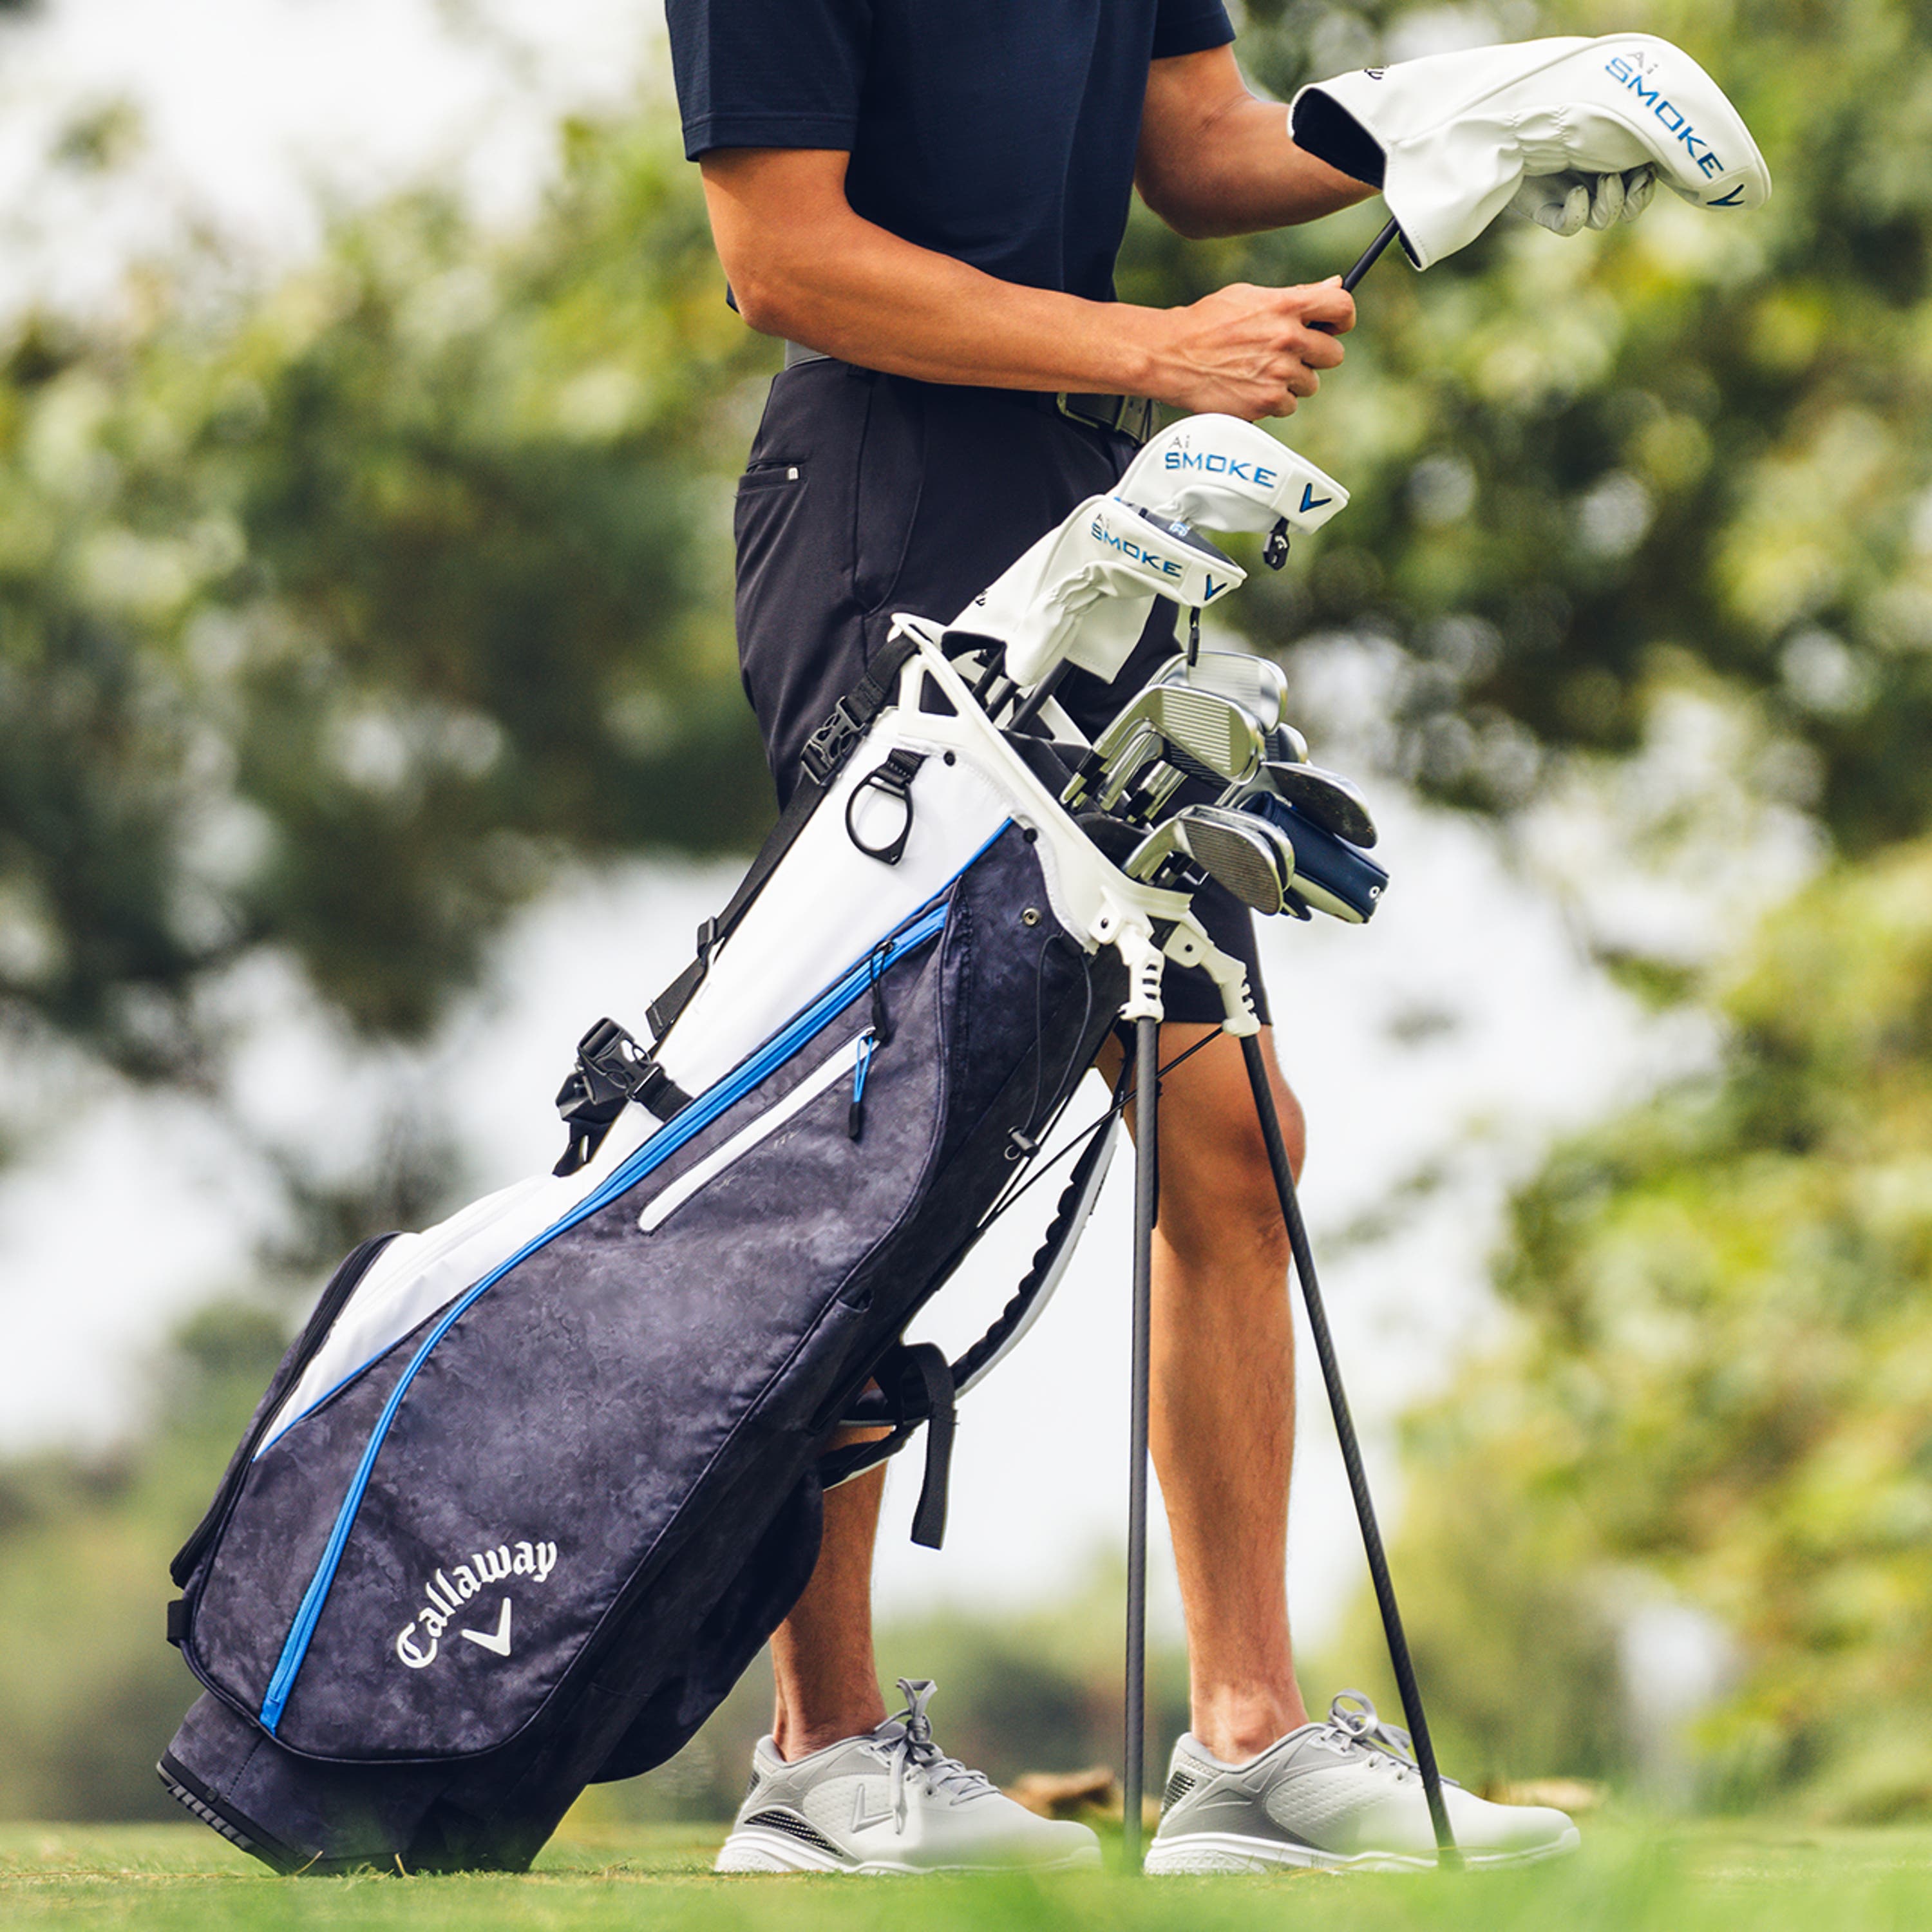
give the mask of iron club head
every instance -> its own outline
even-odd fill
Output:
[[[1154,682],[1163,685],[1175,685],[1215,693],[1241,705],[1265,734],[1279,726],[1287,697],[1287,681],[1281,667],[1274,661],[1250,652],[1203,650],[1190,662],[1186,656],[1177,656],[1162,668]]]
[[[1129,859],[1124,868],[1130,876],[1153,881],[1174,859],[1183,859],[1198,866],[1255,910],[1272,915],[1282,910],[1294,873],[1294,846],[1283,832],[1263,819],[1216,806],[1202,805],[1185,808],[1153,830]]]
[[[1347,778],[1305,763],[1269,760],[1262,768],[1265,788],[1294,807],[1307,818],[1351,844],[1364,848],[1373,848],[1379,835],[1365,800],[1358,788]]]
[[[1264,743],[1262,730],[1243,706],[1219,694],[1156,682],[1143,689],[1118,714],[1096,742],[1092,759],[1066,791],[1062,802],[1076,805],[1094,792],[1109,807],[1123,797],[1139,769],[1156,756],[1189,776],[1236,787],[1248,784],[1260,770]]]

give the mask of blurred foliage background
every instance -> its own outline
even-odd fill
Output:
[[[1691,702],[1726,719],[1743,793],[1812,822],[1828,860],[1812,886],[1714,958],[1586,934],[1652,998],[1703,1006],[1722,1027],[1718,1062],[1557,1152],[1520,1196],[1497,1274],[1509,1337],[1410,1427],[1410,1486],[1396,1558],[1448,1756],[1472,1778],[1575,1772],[1706,1802],[1877,1817],[1932,1808],[1932,584],[1931,24],[1905,0],[1560,0],[1470,10],[1249,0],[1242,57],[1275,92],[1342,68],[1481,37],[1642,27],[1679,40],[1723,81],[1759,136],[1778,183],[1768,209],[1730,222],[1660,198],[1638,225],[1574,244],[1504,227],[1421,279],[1392,260],[1369,279],[1348,367],[1297,424],[1298,444],[1348,480],[1355,507],[1300,571],[1258,574],[1238,617],[1319,706],[1338,650],[1373,674],[1366,754],[1436,800],[1514,826],[1576,775],[1648,759],[1648,842],[1692,838],[1699,798],[1658,756],[1660,721]],[[0,1021],[22,1053],[56,1042],[128,1078],[224,1094],[224,977],[252,956],[295,961],[317,997],[368,1040],[419,1039],[473,979],[502,920],[574,858],[650,847],[742,849],[769,814],[729,635],[729,490],[774,356],[725,309],[694,177],[662,112],[567,129],[562,176],[540,220],[506,235],[419,194],[343,224],[320,259],[278,284],[211,304],[152,273],[124,326],[20,317],[0,342]],[[198,1317],[154,1374],[152,1429],[106,1460],[50,1454],[0,1474],[0,1814],[164,1816],[148,1769],[189,1688],[158,1636],[166,1554],[191,1522],[296,1311],[268,1294]],[[1102,1760],[1114,1748],[1115,1597],[1099,1576],[1092,1600],[1034,1623],[886,1633],[883,1661],[956,1682],[944,1735],[997,1774]],[[1121,275],[1130,298],[1180,302],[1231,279],[1312,280],[1344,267],[1380,220],[1368,208],[1309,230],[1244,243],[1184,244],[1137,218]],[[609,1802],[659,1812],[728,1810],[762,1705],[756,1674],[684,1760]],[[1672,1606],[1718,1635],[1719,1694],[1684,1735],[1628,1642],[1633,1603]],[[1374,1630],[1360,1618],[1310,1678],[1381,1683]],[[316,1256],[384,1216],[315,1192]],[[430,1161],[407,1205],[441,1206]]]

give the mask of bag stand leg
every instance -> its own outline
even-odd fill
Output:
[[[1460,1863],[1444,1805],[1440,1776],[1315,1271],[1260,1039],[1252,1034],[1241,1042],[1251,1092],[1264,1142],[1346,1468],[1395,1677],[1424,1786],[1438,1848],[1438,1864],[1448,1866]]]
[[[1136,1022],[1135,1105],[1136,1154],[1132,1309],[1123,1840],[1124,1865],[1131,1873],[1141,1870],[1145,1708],[1145,1613],[1152,1246],[1158,1199],[1158,1020],[1141,1017]],[[1395,1677],[1427,1802],[1441,1867],[1461,1864],[1444,1802],[1440,1775],[1316,1274],[1260,1039],[1251,1034],[1241,1041],[1246,1069],[1346,1468]]]
[[[1158,1142],[1157,1133],[1159,1020],[1142,1016],[1136,1021],[1135,1126],[1136,1150],[1130,1418],[1125,1756],[1123,1779],[1124,1864],[1131,1873],[1141,1869],[1144,1738],[1145,1621],[1152,1249],[1158,1196]]]

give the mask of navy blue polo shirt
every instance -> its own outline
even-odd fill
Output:
[[[1127,214],[1150,61],[1226,45],[1234,36],[1222,0],[666,0],[674,70],[688,156],[731,146],[820,148],[849,152],[847,196],[856,213],[914,244],[946,254],[1007,281],[1104,300],[1112,295],[1112,271]]]

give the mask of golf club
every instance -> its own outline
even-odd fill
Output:
[[[1270,794],[1294,808],[1304,818],[1356,847],[1367,849],[1376,845],[1379,835],[1364,797],[1353,782],[1342,776],[1304,762],[1288,762],[1265,760],[1254,779],[1244,790],[1242,797],[1226,796],[1221,802],[1231,806],[1256,794]]]
[[[1241,705],[1265,734],[1279,727],[1288,694],[1286,676],[1275,661],[1249,652],[1203,651],[1192,661],[1178,655],[1163,666],[1152,682],[1161,685],[1181,686],[1215,693]]]
[[[1308,762],[1308,746],[1305,737],[1296,728],[1283,722],[1277,724],[1267,735],[1266,757],[1270,762],[1302,764]]]
[[[1156,754],[1188,776],[1226,785],[1246,784],[1259,770],[1264,746],[1262,729],[1240,706],[1213,692],[1155,683],[1138,694],[1109,725],[1061,797],[1064,805],[1078,807],[1100,784],[1118,799],[1137,770]]]
[[[1208,805],[1186,807],[1148,833],[1123,868],[1132,878],[1156,882],[1163,868],[1177,860],[1195,864],[1255,910],[1270,916],[1280,911],[1294,873],[1294,848],[1279,828],[1256,816]]]
[[[1316,909],[1348,923],[1364,923],[1375,914],[1388,882],[1388,873],[1368,854],[1303,814],[1298,808],[1267,790],[1250,790],[1240,807],[1242,813],[1270,824],[1285,836],[1294,850],[1296,865],[1288,909]]]

